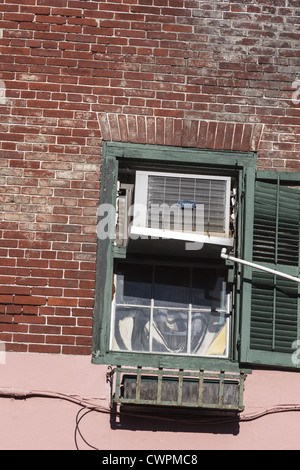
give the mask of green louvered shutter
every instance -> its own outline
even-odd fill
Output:
[[[251,269],[252,273],[244,277],[245,293],[242,324],[244,329],[243,333],[242,356],[247,362],[288,367],[300,367],[295,360],[295,341],[300,338],[299,333],[299,314],[300,296],[299,283],[279,276],[255,269]],[[253,249],[252,262],[257,263],[299,278],[299,241],[300,219],[300,189],[283,185],[279,177],[273,181],[256,181],[254,201],[253,240]],[[245,313],[247,317],[246,322],[244,317]]]

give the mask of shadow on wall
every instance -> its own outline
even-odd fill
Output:
[[[156,406],[126,405],[117,406],[113,405],[111,412],[111,417],[110,421],[112,429],[135,430],[145,431],[176,432],[223,434],[237,435],[240,429],[239,422],[239,414],[230,412],[208,412],[201,410],[176,408],[168,409]]]

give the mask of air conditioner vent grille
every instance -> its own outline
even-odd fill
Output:
[[[189,201],[193,202],[195,207],[203,204],[204,214],[204,222],[201,226],[204,233],[209,235],[211,233],[225,234],[226,228],[227,200],[227,180],[216,179],[212,178],[202,178],[184,177],[168,175],[156,175],[150,174],[148,182],[147,207],[147,223],[149,228],[168,229],[174,229],[176,225],[176,220],[182,220],[182,206],[178,203],[181,201]],[[195,209],[187,210],[184,216],[185,224],[192,231],[197,231],[197,225],[195,219]],[[169,217],[164,217],[163,205],[169,212]],[[174,220],[174,225],[170,224],[170,213]]]

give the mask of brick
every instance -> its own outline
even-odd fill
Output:
[[[9,314],[13,314],[13,315],[17,314],[21,314],[22,312],[22,306],[18,305],[7,305],[6,308],[6,313]]]
[[[28,348],[27,344],[16,344],[8,343],[10,344],[6,344],[6,351],[13,352],[27,352]]]
[[[9,286],[1,286],[0,284],[0,294],[13,294],[18,295],[16,294],[23,295],[30,295],[30,288],[28,287]]]
[[[23,324],[22,323],[26,324],[30,323],[31,324],[45,324],[46,321],[44,317],[35,316],[21,315],[14,315],[14,323],[18,324],[19,323]]]
[[[232,148],[234,150],[239,150],[241,149],[241,145],[243,132],[243,125],[241,124],[236,124],[235,127],[234,135],[233,139]]]
[[[34,325],[30,325],[29,330],[30,333],[37,334],[59,335],[61,331],[60,332],[61,328],[59,327],[52,326],[40,324],[32,324]]]
[[[26,21],[31,22],[34,20],[34,14],[20,13],[15,13],[5,12],[3,17],[5,20],[9,20],[13,21],[22,22]]]
[[[29,344],[28,349],[29,352],[36,353],[54,354],[58,354],[61,352],[61,348],[59,345],[57,346],[42,344],[37,345],[35,344]]]
[[[166,118],[165,125],[165,144],[168,145],[173,145],[173,137],[174,139],[173,132],[173,119],[171,118]]]
[[[16,295],[14,298],[14,304],[17,305],[38,305],[36,306],[45,305],[46,303],[46,297],[42,296],[38,297],[30,296],[22,296]]]
[[[64,24],[66,23],[66,19],[65,16],[58,16],[40,15],[36,15],[35,17],[35,21],[37,22],[46,23]]]
[[[217,123],[216,135],[215,144],[214,148],[217,150],[222,150],[224,147],[224,140],[226,125],[226,123],[222,122],[218,122],[220,123]]]
[[[46,336],[46,343],[63,345],[67,344],[72,345],[75,343],[75,338],[71,336],[55,335],[50,335]]]
[[[54,297],[48,299],[48,305],[51,306],[65,306],[76,307],[77,305],[77,299],[69,298]]]
[[[9,304],[13,302],[13,296],[11,295],[0,295],[0,304]]]
[[[75,326],[77,327],[63,327],[62,333],[69,336],[79,336],[77,335],[84,336],[91,336],[91,328],[89,327],[79,327]]]
[[[210,122],[208,126],[206,140],[206,147],[212,149],[216,148],[215,147],[216,134],[217,126],[218,123],[216,122]]]
[[[209,124],[205,121],[201,121],[198,133],[198,146],[201,148],[205,148],[207,135],[208,125]]]
[[[13,315],[9,315],[1,313],[0,316],[0,331],[1,331],[1,324],[8,324],[12,323],[13,319]],[[2,335],[1,336],[1,332],[0,334],[0,339]]]
[[[37,315],[38,313],[38,307],[29,305],[31,306],[24,305],[23,307],[23,311],[24,315]],[[31,317],[29,320],[30,323],[31,319]]]
[[[231,150],[232,148],[233,137],[234,131],[234,124],[232,123],[227,123],[226,126],[224,141],[224,150]]]
[[[241,144],[240,150],[244,151],[248,151],[251,150],[251,145],[252,131],[252,127],[254,126],[249,125],[245,125],[244,127],[244,131]]]
[[[44,343],[45,341],[45,336],[43,335],[23,334],[21,333],[15,333],[13,336],[13,338],[14,342],[19,343]]]
[[[90,355],[91,353],[91,347],[89,346],[84,347],[76,346],[63,346],[62,351],[63,354],[78,355]]]

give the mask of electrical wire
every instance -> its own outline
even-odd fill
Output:
[[[114,411],[110,408],[94,403],[89,399],[82,398],[77,395],[71,395],[55,392],[18,389],[12,388],[0,388],[0,398],[28,399],[36,397],[65,400],[73,403],[81,407],[76,416],[76,423],[74,437],[76,449],[79,450],[78,435],[87,446],[94,450],[99,450],[87,441],[80,430],[79,425],[83,418],[92,412],[98,412],[111,415],[118,417],[126,415],[131,417],[163,421],[174,422],[184,424],[209,425],[237,423],[245,422],[250,422],[268,415],[277,413],[296,412],[300,412],[300,404],[282,404],[263,409],[257,412],[248,414],[242,414],[234,416],[226,416],[204,417],[196,420],[194,415],[192,420],[182,419],[178,417],[173,418],[169,416],[153,415],[146,413],[134,413],[126,411]]]
[[[300,411],[300,405],[298,404],[284,404],[280,405],[276,405],[276,406],[259,411],[259,412],[246,415],[241,415],[240,417],[240,421],[244,422],[251,421],[266,416],[270,414],[287,412],[291,412]]]
[[[95,403],[88,399],[83,398],[77,395],[72,395],[56,392],[31,390],[31,391],[22,389],[8,388],[0,388],[0,398],[29,399],[27,398],[39,397],[66,400],[82,407],[82,409],[87,409],[91,411],[96,411],[108,414],[112,414],[112,411],[110,407],[105,407]],[[234,421],[239,420],[237,421],[244,422],[251,421],[270,414],[285,412],[293,412],[300,411],[300,404],[282,404],[267,408],[255,413],[238,415]],[[146,418],[147,417],[152,419],[156,416],[149,414],[138,414],[126,412],[121,413],[132,416],[138,416]],[[176,418],[158,416],[158,419],[163,419],[171,421],[180,421],[185,422],[187,421]],[[220,417],[215,420],[199,420],[199,422],[217,422],[222,421],[222,417]],[[224,416],[224,422],[229,421],[228,417]],[[120,412],[113,412],[117,415],[120,415]]]
[[[79,425],[80,422],[85,416],[95,410],[91,409],[88,410],[86,412],[79,417],[80,413],[86,408],[82,407],[78,412],[76,416],[76,425],[75,429],[74,436],[75,445],[77,450],[80,450],[78,445],[77,438],[77,434],[79,434],[81,438],[87,446],[94,450],[100,450],[90,444],[89,444],[82,434],[80,430]]]
[[[87,399],[80,397],[77,395],[72,395],[56,392],[36,390],[29,390],[10,388],[0,388],[0,397],[6,398],[4,397],[19,399],[26,399],[36,397],[42,397],[47,398],[60,399],[69,401],[78,405],[84,406],[86,408],[97,409],[97,410],[109,413],[111,409],[106,408],[94,403]]]

